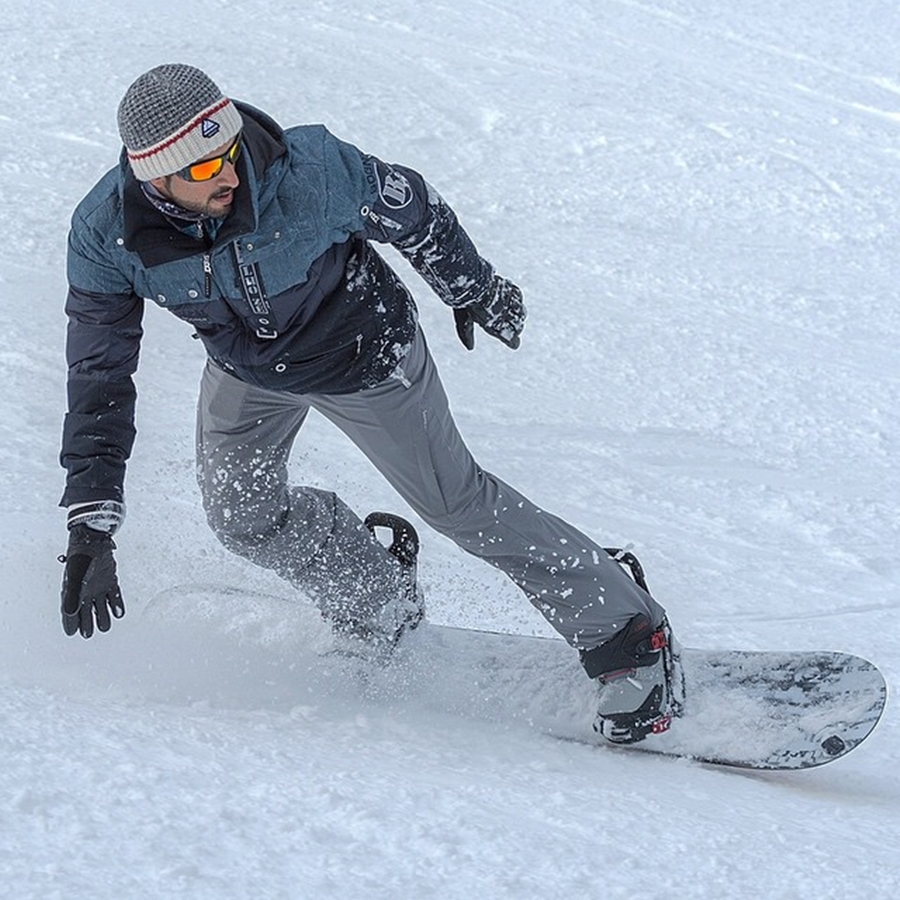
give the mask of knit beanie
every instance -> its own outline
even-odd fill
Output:
[[[232,140],[242,128],[242,117],[230,99],[226,98],[209,77],[197,68],[182,64],[165,64],[152,69],[139,77],[127,90],[118,108],[118,126],[135,178],[144,181],[173,174],[208,155],[212,151]]]

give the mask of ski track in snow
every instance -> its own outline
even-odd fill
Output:
[[[286,597],[285,585],[227,555],[207,532],[192,479],[193,409],[203,354],[176,319],[148,308],[139,382],[138,439],[128,478],[129,515],[117,552],[128,614],[106,637],[66,641],[58,625],[59,554],[65,547],[57,451],[64,400],[64,256],[68,218],[76,202],[116,158],[115,107],[128,82],[154,64],[178,60],[205,67],[226,91],[268,111],[284,124],[319,121],[372,153],[416,167],[451,201],[484,254],[524,288],[531,317],[516,354],[481,336],[474,355],[457,345],[449,315],[390,250],[412,288],[462,429],[482,463],[609,545],[633,544],[682,641],[688,645],[843,650],[874,659],[897,692],[900,521],[897,224],[900,219],[900,83],[897,9],[883,0],[788,7],[773,0],[703,4],[696,0],[387,2],[160,1],[148,27],[145,4],[42,1],[3,7],[0,115],[0,346],[4,588],[0,594],[0,898],[225,898],[464,897],[507,898],[890,898],[900,886],[900,778],[897,774],[898,718],[891,702],[874,736],[845,759],[812,773],[752,775],[560,742],[517,719],[512,708],[461,715],[367,690],[315,656],[323,631],[309,608],[286,604],[283,621],[247,623],[225,636],[202,619],[174,629],[152,602],[177,584],[216,585]],[[545,635],[549,628],[506,582],[423,528],[422,577],[435,621]],[[304,428],[291,466],[294,478],[338,490],[356,509],[404,508],[337,431],[315,417]]]

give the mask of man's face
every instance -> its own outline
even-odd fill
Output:
[[[234,192],[240,183],[234,163],[226,160],[219,174],[207,181],[189,181],[176,174],[150,180],[152,185],[165,197],[184,209],[199,213],[205,216],[223,218],[230,212],[234,197]],[[234,142],[230,140],[197,162],[222,156],[227,152]]]

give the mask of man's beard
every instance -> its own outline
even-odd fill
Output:
[[[162,200],[169,208],[163,210],[168,214],[191,221],[195,221],[204,218],[224,218],[230,211],[230,204],[227,209],[213,208],[212,204],[225,197],[234,195],[234,189],[228,188],[217,191],[204,201],[192,201],[182,198],[176,198],[173,194],[170,187],[171,181],[175,176],[168,176],[165,181],[165,190],[148,184],[144,185],[145,193],[149,193],[152,198],[155,194],[156,200]],[[178,215],[184,212],[188,215]]]
[[[188,211],[196,213],[203,217],[224,217],[230,210],[230,206],[226,209],[222,209],[220,205],[213,206],[216,201],[228,196],[234,197],[234,189],[230,189],[214,194],[204,202],[194,202],[170,198],[171,202],[175,203],[179,206]]]

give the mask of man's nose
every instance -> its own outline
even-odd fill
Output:
[[[240,184],[240,180],[237,174],[234,162],[226,160],[221,171],[217,177],[217,180],[220,186],[231,188],[235,188]]]

